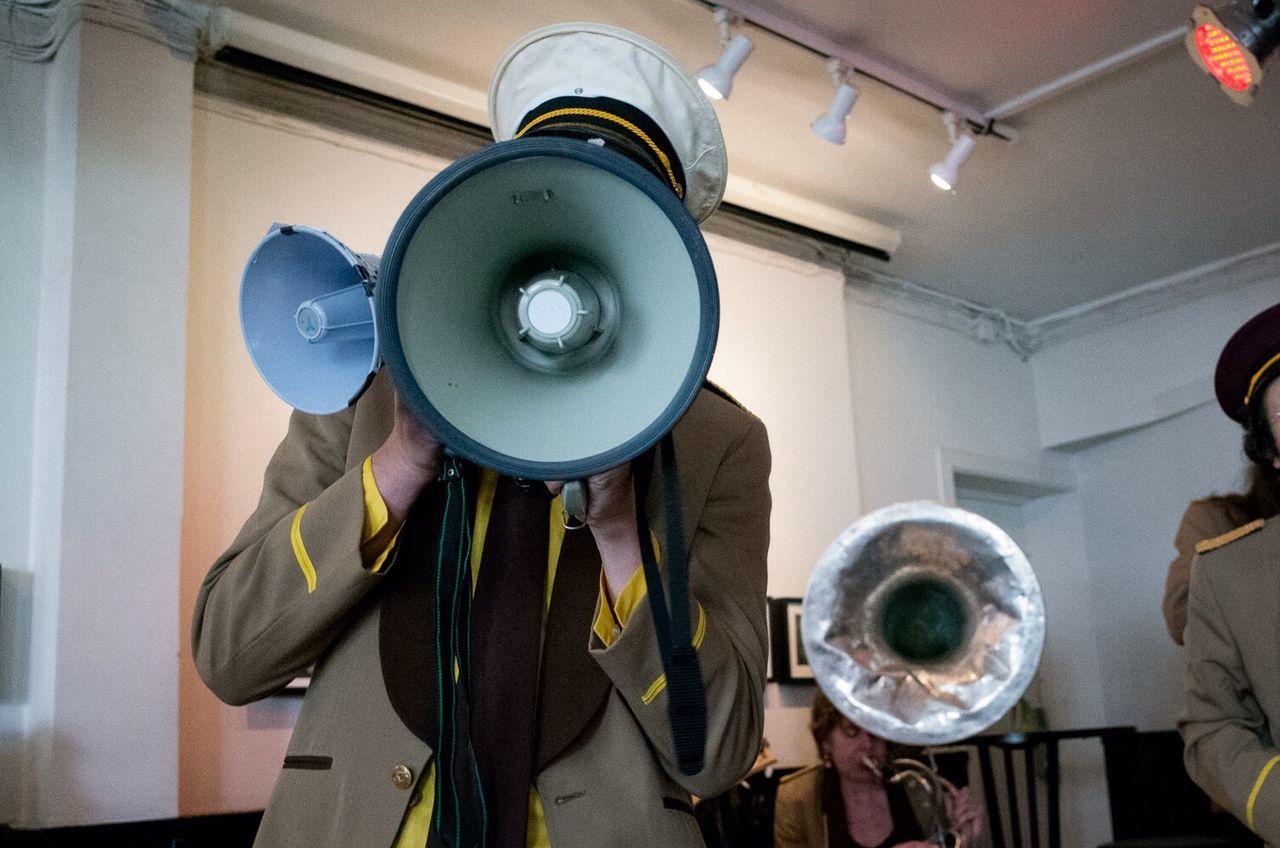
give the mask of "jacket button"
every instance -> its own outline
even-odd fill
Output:
[[[413,770],[404,765],[396,765],[393,769],[391,775],[391,779],[394,786],[399,789],[406,790],[412,787],[413,783]]]

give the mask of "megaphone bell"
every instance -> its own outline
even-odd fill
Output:
[[[354,253],[328,233],[311,227],[274,225],[252,253],[242,276],[240,292],[240,316],[242,332],[251,360],[267,385],[290,406],[305,412],[321,414],[336,412],[356,401],[382,360],[372,294],[378,258]]]
[[[500,143],[455,163],[427,184],[402,214],[387,243],[376,298],[384,358],[406,406],[456,454],[506,474],[529,479],[580,479],[635,458],[672,427],[695,397],[710,365],[718,326],[718,301],[713,264],[695,221],[675,195],[646,170],[618,154],[574,139],[534,138]]]

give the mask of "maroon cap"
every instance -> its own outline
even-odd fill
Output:
[[[1228,416],[1239,422],[1243,422],[1248,404],[1263,386],[1265,375],[1280,373],[1280,303],[1256,315],[1235,332],[1222,350],[1215,372],[1215,391],[1220,406]]]

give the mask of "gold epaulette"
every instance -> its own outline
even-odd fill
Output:
[[[813,764],[786,775],[782,776],[779,780],[779,785],[784,784],[810,773],[823,767],[819,764]]]
[[[1242,526],[1216,537],[1198,542],[1195,548],[1197,553],[1201,554],[1209,552],[1250,534],[1262,528],[1267,522],[1263,519],[1258,519]]]

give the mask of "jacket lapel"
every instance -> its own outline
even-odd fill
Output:
[[[581,735],[605,705],[613,684],[590,655],[588,647],[599,595],[600,559],[589,529],[566,533],[561,549],[543,640],[538,709],[538,734],[535,769],[540,771]],[[428,745],[435,739],[434,714],[435,694],[431,670],[434,666],[434,613],[433,590],[434,559],[414,562],[412,551],[435,552],[439,537],[438,516],[443,512],[443,486],[431,486],[423,496],[402,533],[394,566],[384,582],[379,627],[379,648],[384,682],[390,702],[404,725]],[[660,499],[651,487],[648,500],[653,532],[665,545]],[[469,481],[469,492],[475,493],[474,476]]]
[[[539,771],[569,746],[582,733],[606,702],[612,683],[587,650],[599,595],[600,559],[589,529],[566,532],[561,548],[544,636],[538,712],[538,740],[535,769]]]
[[[444,484],[432,483],[415,504],[404,525],[386,578],[381,587],[382,595],[379,623],[379,652],[384,683],[390,703],[405,726],[424,742],[433,746],[436,738],[435,711],[435,601],[434,580],[437,568],[436,552],[439,545],[445,494]],[[468,464],[465,468],[470,517],[474,517],[478,472]]]

